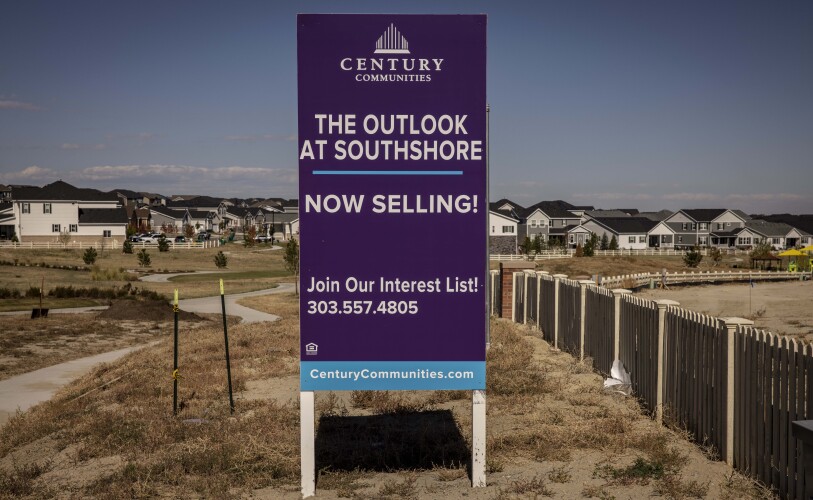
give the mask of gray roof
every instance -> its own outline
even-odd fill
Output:
[[[660,222],[640,217],[607,217],[605,218],[595,218],[594,221],[600,225],[605,227],[613,232],[617,234],[636,234],[647,233],[656,226]]]
[[[755,231],[767,237],[785,237],[793,228],[791,225],[780,222],[769,222],[762,220],[748,220],[746,223],[746,227]]]
[[[662,210],[657,212],[641,212],[636,215],[638,217],[647,218],[651,220],[660,221],[665,220],[674,214],[674,212],[667,210]]]
[[[106,193],[93,189],[78,188],[60,180],[42,187],[16,187],[12,189],[12,198],[17,201],[41,200],[46,201],[113,201],[118,202],[119,198],[115,193]]]
[[[79,224],[128,224],[128,218],[127,213],[124,207],[108,209],[95,209],[79,208],[78,219]]]
[[[149,210],[156,212],[162,215],[176,219],[182,219],[186,211],[185,209],[181,210],[173,209],[168,207],[162,206],[150,206]]]
[[[522,218],[526,218],[538,209],[551,218],[564,218],[575,219],[579,217],[568,210],[577,209],[572,205],[561,200],[556,200],[554,201],[543,201],[526,208],[521,214]]]
[[[588,210],[584,214],[594,218],[604,218],[613,217],[617,218],[622,217],[626,217],[630,216],[630,214],[621,210]]]
[[[727,211],[727,209],[685,209],[681,211],[694,221],[699,222],[710,222],[712,221]]]

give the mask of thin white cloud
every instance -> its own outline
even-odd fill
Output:
[[[31,103],[15,100],[0,100],[0,109],[24,110],[27,111],[40,111],[44,109]]]
[[[297,173],[295,169],[286,169],[263,167],[228,166],[224,167],[207,167],[183,165],[172,165],[154,164],[152,165],[137,165],[97,166],[85,168],[79,171],[79,178],[93,181],[123,179],[132,179],[149,178],[153,180],[164,180],[168,182],[193,178],[200,181],[225,181],[252,180],[258,183],[262,183],[270,181],[295,183],[297,179]]]
[[[644,201],[653,199],[652,195],[645,193],[629,193],[607,192],[601,193],[574,193],[572,196],[577,199],[604,201]]]
[[[40,167],[35,165],[34,166],[30,166],[16,172],[0,173],[0,178],[5,183],[22,183],[34,181],[51,181],[59,178],[59,173],[53,169]]]
[[[73,143],[63,143],[60,147],[60,149],[65,150],[102,150],[106,149],[106,145],[102,143],[95,144],[89,145],[85,145]]]
[[[63,143],[60,147],[61,149],[66,150],[76,150],[80,149],[80,145],[79,144],[71,143]]]
[[[666,200],[675,201],[710,201],[721,200],[721,196],[709,193],[688,193],[684,192],[682,193],[672,193],[663,195],[662,199]]]

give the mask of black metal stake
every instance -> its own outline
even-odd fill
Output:
[[[173,415],[177,415],[178,381],[178,324],[179,314],[178,295],[178,291],[176,288],[174,296],[174,303],[173,307],[174,315],[174,357],[172,377],[173,377]]]
[[[223,324],[225,344],[225,350],[228,385],[229,397],[230,413],[234,414],[234,407],[232,385],[230,366],[229,343],[227,329],[227,322],[224,287],[222,278],[220,281],[220,287],[222,310]]]

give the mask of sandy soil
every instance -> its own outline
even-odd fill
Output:
[[[740,317],[753,320],[756,327],[780,334],[791,336],[808,342],[813,341],[813,282],[809,281],[755,283],[753,287],[746,284],[708,285],[680,287],[672,287],[668,290],[643,290],[636,295],[651,299],[669,299],[677,301],[684,308],[717,317]]]

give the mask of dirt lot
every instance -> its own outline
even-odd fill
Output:
[[[778,334],[787,335],[809,342],[813,341],[813,281],[793,281],[787,282],[755,283],[753,287],[747,284],[706,285],[679,287],[672,287],[668,290],[643,290],[637,295],[652,299],[671,299],[679,302],[681,307],[717,317],[741,317],[753,320],[756,327]]]
[[[566,354],[554,352],[530,330],[501,320],[492,324],[492,346],[488,354],[488,488],[472,490],[467,475],[471,421],[470,393],[464,391],[324,393],[317,394],[317,436],[318,498],[405,498],[492,499],[552,497],[557,498],[643,498],[655,495],[664,497],[761,498],[769,494],[709,457],[713,450],[703,450],[685,441],[680,433],[656,427],[633,399],[602,393],[602,378]],[[298,359],[298,310],[294,296],[277,295],[251,299],[252,303],[283,317],[279,322],[236,326],[230,330],[233,381],[237,394],[235,415],[228,414],[221,330],[215,326],[181,333],[180,414],[172,417],[172,379],[166,375],[172,345],[167,340],[98,369],[62,390],[55,398],[10,421],[0,429],[0,493],[29,498],[63,496],[111,498],[154,497],[299,498]],[[76,401],[76,395],[103,387]]]
[[[144,343],[170,336],[173,328],[173,311],[167,303],[154,301],[119,300],[113,302],[109,309],[98,313],[66,314],[52,315],[46,318],[32,320],[25,316],[3,316],[0,328],[0,380],[19,374],[71,360]],[[197,328],[205,320],[197,315],[181,312],[184,328]]]

